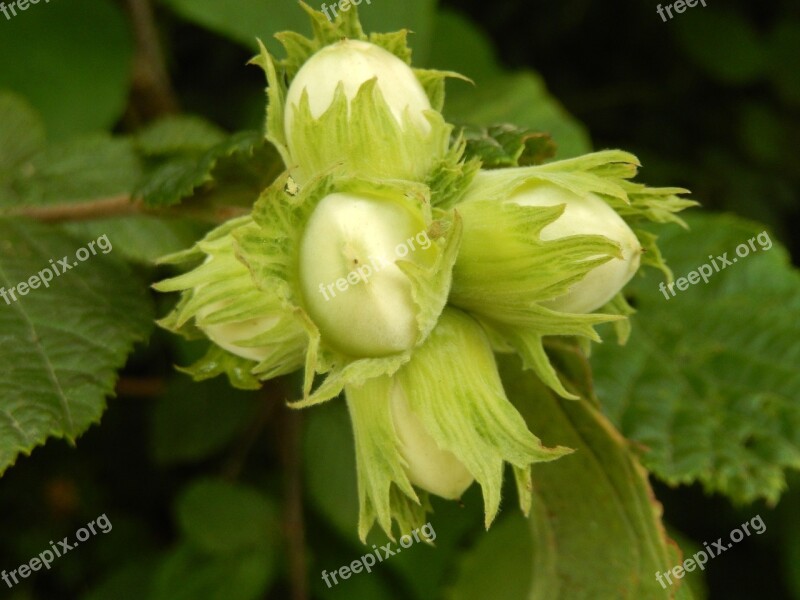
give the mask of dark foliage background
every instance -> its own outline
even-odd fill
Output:
[[[196,386],[172,372],[172,363],[186,364],[200,349],[158,332],[131,357],[100,427],[92,427],[74,447],[56,440],[19,461],[0,479],[0,568],[10,570],[104,512],[113,521],[113,535],[99,536],[10,591],[0,582],[0,596],[14,599],[288,598],[298,564],[307,563],[314,598],[471,598],[469,572],[479,559],[496,560],[485,580],[524,578],[525,547],[519,548],[514,510],[505,510],[492,546],[482,546],[480,495],[472,488],[461,506],[437,502],[437,523],[450,537],[442,536],[439,551],[421,548],[369,577],[327,591],[316,575],[360,556],[351,501],[355,484],[348,423],[342,407],[327,406],[312,414],[290,414],[281,403],[294,382],[286,379],[258,394],[233,393],[222,380]],[[530,69],[541,74],[551,94],[589,131],[593,148],[623,148],[639,155],[648,185],[685,185],[706,208],[731,212],[766,224],[800,261],[800,152],[800,5],[794,0],[761,3],[711,0],[665,23],[657,15],[654,2],[618,1],[443,0],[440,8],[466,17],[488,37],[501,64],[510,70]],[[254,51],[220,27],[204,26],[187,16],[186,1],[155,3],[156,34],[162,43],[172,95],[154,104],[146,82],[133,77],[120,107],[105,123],[51,130],[55,138],[104,129],[123,135],[137,130],[156,117],[175,110],[201,115],[226,130],[261,129],[264,109],[263,76],[257,69],[244,66]],[[710,564],[705,574],[708,598],[800,600],[800,480],[795,476],[778,506],[735,506],[721,496],[706,494],[698,484],[677,489],[653,482],[675,537],[691,549],[716,539],[759,513],[768,527],[764,536],[752,537]],[[196,546],[206,533],[196,525],[226,518],[217,509],[231,498],[244,508],[239,522],[262,524],[273,533],[254,563],[241,559],[254,543],[245,537],[229,540],[231,552],[198,554]],[[0,86],[34,98],[59,94],[69,83],[39,81],[34,71],[20,79],[9,64],[35,52],[9,32],[28,15],[0,24]],[[120,34],[134,47],[133,1],[107,4],[126,17]],[[82,91],[84,103],[94,103],[105,76],[100,64]],[[264,24],[264,35],[300,22],[280,1],[279,24]],[[292,546],[298,515],[304,515],[307,547]],[[234,489],[202,487],[209,477]],[[31,7],[34,11],[63,10],[54,4]],[[434,39],[431,46],[449,46],[451,39]],[[165,314],[169,303],[160,297],[159,316]],[[380,19],[391,21],[392,10],[383,8]],[[471,50],[452,60],[472,61]],[[258,490],[259,499],[249,504],[251,490]],[[47,60],[58,62],[63,56],[49,53]],[[193,580],[197,588],[174,582]],[[186,500],[194,489],[196,505]],[[102,17],[90,27],[102,28]]]

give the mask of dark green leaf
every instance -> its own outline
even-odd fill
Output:
[[[357,529],[359,510],[355,464],[355,453],[352,428],[346,407],[344,402],[334,401],[308,411],[304,437],[304,460],[305,480],[309,498],[314,506],[336,529],[345,539],[357,540]]]
[[[17,203],[32,204],[58,204],[129,195],[141,177],[141,165],[130,141],[103,135],[98,135],[50,145],[22,165],[12,183],[14,191],[18,197]]]
[[[531,566],[533,555],[532,541],[527,520],[519,512],[497,521],[486,534],[479,537],[476,544],[469,549],[459,567],[457,579],[448,600],[482,600],[486,598],[501,598],[505,600],[528,600],[531,587]]]
[[[40,117],[30,105],[20,97],[7,93],[0,93],[0,184],[16,166],[40,149],[44,142],[44,128]]]
[[[251,395],[232,390],[226,381],[219,379],[204,383],[196,384],[183,376],[174,380],[156,406],[152,418],[152,447],[155,460],[161,465],[172,465],[203,460],[225,448],[237,434],[246,429],[257,408],[257,400]]]
[[[451,121],[478,124],[501,123],[510,122],[520,127],[549,134],[557,144],[557,158],[567,158],[585,153],[591,150],[588,137],[583,127],[549,94],[542,79],[533,72],[521,72],[513,74],[500,75],[491,80],[481,82],[474,88],[458,81],[450,84],[444,112]]]
[[[445,113],[449,121],[485,126],[495,123],[511,123],[524,130],[549,134],[557,146],[557,158],[567,158],[591,151],[591,145],[585,129],[549,93],[542,79],[532,71],[504,72],[494,56],[491,45],[484,34],[473,25],[457,15],[445,13],[436,20],[436,33],[431,62],[435,67],[453,70],[474,79],[475,85],[459,81],[448,82]]]
[[[105,233],[115,241],[115,252],[129,261],[151,265],[159,258],[179,251],[191,246],[209,230],[209,224],[185,219],[144,215],[134,215],[123,218],[113,218],[74,222],[61,225],[64,229],[79,239],[93,239]]]
[[[755,29],[748,19],[725,7],[709,8],[697,7],[675,21],[674,26],[678,41],[685,53],[692,61],[714,77],[725,83],[742,84],[752,81],[763,72],[766,56],[765,49]]]
[[[654,273],[636,281],[630,290],[639,313],[632,318],[633,332],[627,347],[621,348],[608,343],[598,347],[592,356],[598,395],[608,416],[642,449],[645,464],[660,477],[670,483],[702,482],[709,491],[717,491],[745,503],[761,497],[776,501],[785,486],[785,468],[800,468],[800,299],[800,275],[791,268],[787,253],[759,225],[722,214],[689,217],[690,232],[674,228],[664,231],[658,241],[678,280],[703,265],[712,273],[709,278],[673,295],[659,291],[660,278]],[[725,253],[731,264],[725,268],[721,257]],[[775,245],[766,251],[767,240]],[[746,257],[736,256],[738,247]]]
[[[496,76],[499,66],[491,40],[471,21],[457,12],[442,8],[436,16],[430,64],[430,68],[453,71],[461,74],[480,84]]]
[[[240,485],[214,480],[202,480],[194,483],[182,494],[177,503],[177,519],[186,539],[199,549],[211,554],[225,554],[242,550],[270,548],[275,545],[280,534],[277,522],[277,510],[271,500],[256,490]]]
[[[274,147],[265,141],[262,134],[255,132],[240,132],[215,145],[199,157],[183,157],[166,162],[145,178],[135,194],[151,207],[165,207],[175,204],[192,195],[206,183],[209,191],[232,194],[227,188],[241,189],[242,198],[249,206],[257,199],[258,195],[283,169],[283,163]]]
[[[152,594],[148,600],[256,600],[264,597],[274,577],[274,566],[272,557],[261,551],[254,551],[221,556],[208,556],[188,545],[182,545],[175,549],[162,564],[155,575]]]
[[[151,559],[143,562],[136,562],[122,566],[81,597],[81,600],[107,600],[112,597],[116,600],[141,600],[150,597],[154,566],[155,561]]]
[[[148,156],[158,156],[189,153],[199,153],[206,152],[226,138],[224,132],[212,124],[198,117],[188,116],[176,116],[160,120],[137,133],[135,137],[135,143],[138,151]]]
[[[307,16],[295,2],[265,2],[261,0],[230,0],[224,3],[214,0],[162,0],[165,4],[186,19],[221,34],[254,50],[258,49],[256,39],[260,38],[274,52],[278,52],[281,47],[273,37],[275,33],[284,30],[304,31],[310,29]]]
[[[76,251],[87,252],[89,240],[75,240],[51,228],[22,221],[0,219],[0,284],[5,292],[50,268],[64,256],[72,268],[56,277],[44,288],[40,282],[24,296],[16,292],[17,302],[0,300],[0,361],[4,365],[0,375],[0,473],[14,463],[18,454],[26,454],[49,437],[58,437],[73,441],[91,425],[98,422],[105,407],[105,397],[113,393],[117,370],[122,367],[134,343],[146,338],[153,317],[150,298],[144,293],[144,287],[119,259],[99,251],[99,244],[95,245],[96,256],[89,255],[85,262],[77,262]],[[112,247],[115,240],[107,238]]]
[[[800,20],[784,19],[778,23],[768,39],[768,45],[769,59],[766,66],[773,83],[784,100],[796,106],[800,105]]]

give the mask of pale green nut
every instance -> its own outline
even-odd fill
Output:
[[[515,192],[507,201],[522,206],[565,206],[564,212],[557,220],[543,228],[540,235],[542,240],[549,241],[579,235],[601,235],[619,244],[622,258],[613,258],[589,271],[583,279],[572,285],[567,293],[549,301],[542,302],[543,306],[566,313],[588,313],[597,310],[613,298],[630,280],[639,269],[642,246],[632,230],[613,208],[593,192],[582,196],[553,184],[536,182],[525,186]]]
[[[269,378],[293,371],[301,366],[307,345],[307,335],[277,297],[257,287],[249,270],[236,256],[233,232],[242,227],[252,227],[252,221],[248,216],[227,223],[210,233],[190,250],[165,258],[160,261],[178,263],[204,257],[199,266],[179,276],[158,283],[153,287],[162,292],[182,292],[181,300],[175,308],[160,324],[173,331],[181,333],[191,324],[202,332],[215,344],[231,354],[255,363],[251,368]]]
[[[395,383],[392,389],[390,400],[393,423],[400,443],[400,452],[406,463],[406,471],[412,484],[446,499],[458,499],[475,479],[453,453],[442,449],[425,428],[420,419],[411,410],[402,387]]]
[[[310,217],[301,241],[299,257],[300,280],[306,308],[327,343],[347,355],[359,357],[380,357],[410,349],[417,343],[420,333],[417,317],[418,310],[412,294],[412,284],[400,267],[402,261],[430,267],[435,260],[435,251],[422,217],[399,200],[344,193],[333,193],[321,200]]]
[[[272,131],[273,138],[286,146],[286,160],[295,180],[302,185],[316,175],[338,168],[352,176],[424,181],[435,164],[448,150],[450,129],[439,112],[433,109],[428,95],[412,69],[402,60],[380,46],[364,41],[346,39],[324,47],[307,59],[293,79],[284,99],[282,132]]]
[[[391,53],[372,43],[356,40],[343,40],[337,43],[327,46],[312,56],[297,73],[289,88],[286,100],[285,129],[290,151],[294,145],[292,135],[296,109],[305,90],[308,94],[311,112],[313,118],[318,118],[331,106],[337,86],[342,83],[348,103],[352,101],[363,84],[377,77],[377,85],[398,124],[402,124],[405,111],[414,124],[427,132],[431,127],[423,113],[432,108],[425,91],[408,65]]]

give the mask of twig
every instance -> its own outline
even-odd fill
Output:
[[[233,450],[222,471],[222,477],[230,481],[234,481],[240,477],[248,456],[272,416],[279,401],[267,389],[263,387],[261,395],[261,405],[257,414],[238,444]]]
[[[247,208],[234,206],[209,207],[190,204],[162,209],[147,208],[141,200],[132,200],[128,195],[123,195],[84,202],[47,206],[26,206],[0,211],[0,217],[25,217],[48,223],[55,223],[92,220],[141,214],[178,217],[182,216],[191,217],[214,223],[220,223],[248,213]]]
[[[280,446],[284,477],[284,530],[288,545],[288,558],[292,600],[309,600],[309,591],[307,572],[307,561],[305,551],[305,529],[303,509],[302,470],[302,438],[302,413],[284,405],[282,409],[282,428]]]
[[[144,208],[141,202],[131,200],[130,196],[122,195],[85,202],[46,206],[28,206],[16,208],[0,212],[0,217],[17,216],[26,217],[48,223],[54,223],[70,221],[81,221],[136,214],[143,212]]]
[[[138,397],[153,397],[162,394],[167,387],[163,379],[155,377],[145,378],[121,377],[117,383],[116,388],[116,393],[121,396]]]
[[[135,103],[142,110],[144,119],[150,119],[167,114],[179,113],[179,102],[170,82],[156,26],[153,9],[150,0],[127,0],[127,6],[130,14],[136,46],[136,52],[134,61],[133,92]]]

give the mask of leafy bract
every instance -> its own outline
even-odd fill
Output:
[[[677,546],[668,538],[661,522],[661,506],[655,501],[645,471],[630,451],[624,438],[590,402],[583,398],[577,401],[561,401],[530,374],[521,372],[518,359],[501,360],[501,372],[506,390],[530,426],[538,428],[546,444],[564,444],[576,449],[574,453],[550,465],[536,464],[532,467],[532,511],[529,522],[533,553],[528,600],[562,600],[608,598],[637,600],[690,599],[692,595],[684,585],[661,587],[654,574],[668,570],[682,562]],[[570,376],[581,379],[589,370],[570,369]]]
[[[521,128],[508,124],[484,127],[472,126],[464,126],[456,129],[453,136],[462,135],[466,142],[466,156],[479,158],[484,169],[535,165],[540,164],[551,158],[555,155],[557,147],[552,138],[547,134]]]
[[[659,290],[660,279],[655,272],[632,283],[630,293],[637,308],[630,339],[625,350],[609,345],[600,346],[592,355],[598,393],[606,413],[642,451],[644,464],[663,480],[673,484],[699,481],[710,491],[723,493],[740,502],[764,498],[775,502],[785,486],[784,469],[800,467],[800,312],[800,276],[790,266],[786,251],[756,224],[729,216],[707,215],[688,218],[691,230],[666,229],[659,240],[684,291],[675,286],[675,296]],[[701,266],[707,264],[712,276],[688,287],[680,279]],[[723,257],[732,264],[724,267]]]

